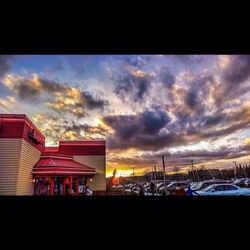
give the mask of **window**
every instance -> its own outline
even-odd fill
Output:
[[[216,193],[218,191],[224,191],[224,185],[220,185],[216,187],[215,188]]]
[[[233,186],[229,185],[225,185],[225,187],[224,185],[225,191],[236,190],[237,190],[237,188]]]

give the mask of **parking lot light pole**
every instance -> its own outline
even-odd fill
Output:
[[[157,183],[157,177],[156,174],[157,176],[156,166],[154,164],[154,175],[155,183]]]
[[[164,185],[165,191],[166,194],[166,183],[165,170],[165,165],[164,156],[162,155],[163,169]]]
[[[195,181],[194,171],[193,160],[191,160],[192,168],[191,166],[192,172],[193,181]]]
[[[232,162],[236,165],[235,166],[234,171],[235,179],[237,179],[237,166],[235,161]]]

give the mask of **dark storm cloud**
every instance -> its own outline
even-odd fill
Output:
[[[108,143],[109,149],[122,149],[135,148],[143,150],[159,150],[160,148],[167,147],[182,146],[196,143],[202,140],[212,141],[231,134],[246,128],[250,126],[250,108],[243,108],[239,110],[231,113],[219,111],[211,115],[189,113],[185,111],[181,111],[175,114],[176,115],[176,119],[173,123],[164,111],[146,111],[137,115],[131,115],[109,116],[103,117],[103,122],[114,130],[114,132],[109,138]]]
[[[11,68],[11,63],[14,57],[10,55],[0,55],[0,78],[4,77],[5,74],[8,73]]]
[[[198,131],[197,133],[203,138],[216,138],[228,135],[238,131],[246,128],[249,127],[250,123],[250,109],[248,108],[242,108],[242,109],[233,113],[229,114],[220,114],[225,116],[222,117],[218,116],[217,119],[215,115],[215,119],[213,124],[213,122],[209,124],[205,124],[208,125],[204,128],[209,128],[209,126],[212,128],[217,128],[217,130],[210,130],[209,132],[204,130],[205,131]],[[216,123],[216,125],[218,125],[221,127],[214,127],[214,123]]]
[[[201,76],[194,80],[189,83],[189,88],[186,93],[185,102],[186,105],[194,111],[199,112],[200,114],[204,112],[207,104],[207,100],[209,92],[209,86],[215,84],[215,81],[211,75],[206,75],[208,76]]]
[[[167,67],[163,67],[162,69],[161,67],[160,75],[160,79],[164,86],[169,87],[167,88],[171,88],[174,84],[175,82],[175,78],[173,74],[171,74],[171,73]]]
[[[247,80],[250,75],[250,55],[234,55],[236,56],[232,56],[231,59],[229,66],[227,67],[223,73],[223,79],[227,85],[229,85],[233,87],[234,84],[239,84]]]
[[[40,78],[39,79],[39,80],[41,84],[41,92],[42,90],[44,91],[53,93],[56,92],[62,92],[66,90],[67,89],[67,85],[66,85],[52,81],[46,79]]]
[[[147,110],[137,115],[127,115],[109,116],[103,117],[103,122],[115,131],[109,139],[109,145],[111,149],[116,148],[127,148],[131,147],[138,148],[154,148],[162,146],[166,143],[166,140],[170,141],[173,140],[173,136],[161,130],[163,128],[170,122],[169,116],[163,111],[157,110],[151,111]]]
[[[108,130],[104,128],[99,125],[100,126],[93,126],[86,124],[78,124],[74,122],[70,125],[63,126],[63,128],[67,133],[67,131],[71,131],[75,132],[79,134],[82,131],[88,134],[92,134],[98,135],[104,137],[107,135],[108,131]]]
[[[226,67],[222,73],[222,79],[223,83],[222,90],[223,99],[230,98],[237,98],[250,90],[249,86],[246,86],[245,84],[250,75],[250,55],[235,55],[230,57],[230,62],[228,66]]]
[[[189,92],[187,93],[185,101],[188,106],[192,109],[195,109],[199,104],[199,102],[196,91],[195,91],[189,90],[191,91],[187,91]]]
[[[224,116],[221,114],[217,114],[213,116],[209,116],[205,117],[204,118],[205,121],[203,125],[206,127],[207,127],[219,124],[221,122],[224,120],[225,116]]]
[[[28,85],[27,86],[26,81],[23,85],[20,81],[20,85],[19,85],[14,89],[17,91],[19,98],[24,99],[22,100],[27,100],[27,101],[31,99],[34,101],[35,100],[39,101],[35,98],[40,94],[40,90],[36,88],[35,89],[32,85]]]
[[[149,135],[144,135],[146,134],[140,135],[135,135],[132,137],[127,138],[127,139],[119,137],[117,134],[114,134],[109,137],[108,136],[107,145],[108,149],[113,150],[113,149],[120,150],[132,148],[135,148],[143,150],[156,150],[166,145],[166,143],[170,143],[174,141],[174,137],[165,133],[161,133],[163,134]]]
[[[158,110],[154,111],[150,111],[146,110],[141,115],[139,119],[139,123],[143,124],[143,133],[153,134],[156,133],[168,123],[170,122],[170,118],[169,117],[165,112]]]
[[[104,107],[104,106],[108,105],[108,101],[100,99],[100,98],[92,96],[90,93],[85,91],[85,92],[82,91],[81,93],[82,97],[86,102],[85,101],[87,108],[92,109],[99,109],[97,108],[103,109]]]
[[[116,81],[115,91],[116,95],[120,97],[124,100],[127,95],[132,101],[139,102],[137,101],[142,101],[145,96],[150,88],[151,80],[152,77],[146,74],[141,75],[137,75],[132,73],[125,73],[125,75],[121,75],[117,77],[116,76],[115,83]]]
[[[157,134],[170,120],[169,116],[164,112],[162,111],[151,111],[147,110],[137,115],[127,115],[109,116],[103,117],[103,120],[105,124],[109,126],[113,129],[115,129],[117,135],[122,138],[132,137],[133,135],[137,133],[146,134]]]

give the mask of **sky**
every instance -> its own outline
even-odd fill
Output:
[[[240,164],[250,164],[250,101],[248,97],[250,90],[250,55],[244,55],[0,55],[0,113],[26,114],[46,137],[46,145],[57,145],[59,140],[106,140],[107,146],[107,176],[111,175],[115,168],[120,175],[131,175],[134,169],[136,176],[152,170],[154,164],[158,170],[162,169],[161,155],[165,155],[166,170],[170,173],[177,168],[184,172],[190,169],[192,159],[196,168],[232,168],[234,160]]]

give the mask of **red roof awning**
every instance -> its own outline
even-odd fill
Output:
[[[42,155],[40,159],[36,164],[33,169],[33,175],[36,176],[51,175],[62,176],[71,175],[84,176],[88,176],[96,174],[95,168],[93,168],[75,161],[73,161],[73,157],[63,155],[43,154]]]

